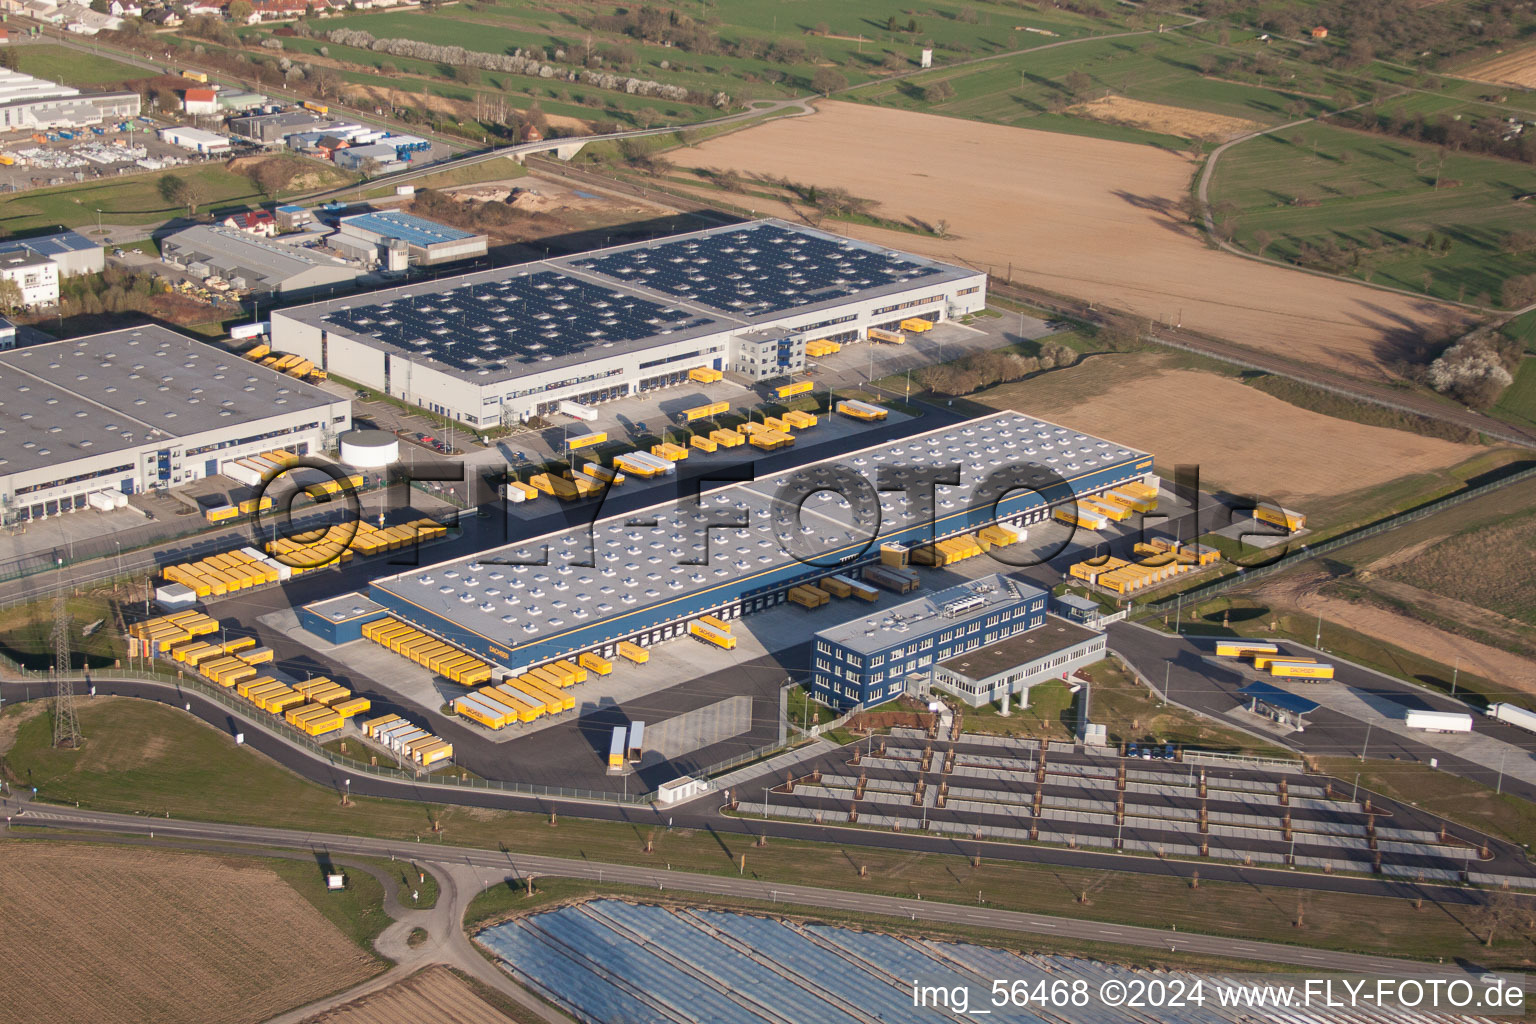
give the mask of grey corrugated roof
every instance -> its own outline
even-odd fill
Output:
[[[0,460],[0,473],[15,473],[139,446],[299,410],[324,407],[338,400],[317,388],[162,327],[151,325],[0,352]]]
[[[176,250],[176,257],[185,261],[191,259],[240,269],[260,276],[264,281],[279,282],[306,272],[316,267],[344,268],[346,264],[298,247],[263,239],[245,232],[213,225],[198,225],[167,236],[163,243]]]

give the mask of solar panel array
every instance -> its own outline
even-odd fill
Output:
[[[941,273],[937,267],[893,252],[873,249],[833,237],[796,231],[773,224],[762,224],[734,230],[688,237],[576,261],[571,265],[632,285],[641,286],[734,315],[754,317],[831,300],[847,298],[870,289],[911,282]]]
[[[648,1021],[701,1020],[753,1024],[790,1020],[835,1024],[966,1020],[979,1013],[1010,1024],[1120,1024],[1133,1020],[1155,1020],[1171,1024],[1265,1024],[1345,1020],[1358,1024],[1488,1024],[1487,1016],[1362,1003],[1341,1014],[1309,1011],[1236,1001],[1228,1008],[1215,996],[1215,986],[1255,976],[1124,967],[1079,956],[1017,952],[973,944],[885,934],[704,909],[676,909],[604,899],[521,917],[480,931],[475,937],[524,982],[581,1021]],[[1148,984],[1171,986],[1169,992],[1201,993],[1203,1000],[1170,1000],[1154,1014],[1131,1012],[1104,997],[1139,991]],[[1079,982],[1080,1001],[1052,1004],[1051,998],[993,1000],[994,978],[1021,982],[1027,994],[1046,989],[1070,996]],[[938,986],[954,999],[916,1004],[913,987]],[[968,996],[961,1013],[958,988]]]
[[[501,280],[469,284],[444,292],[398,298],[379,304],[336,310],[323,318],[326,322],[464,372],[492,373],[517,364],[527,365],[580,355],[591,349],[658,336],[711,323],[709,319],[546,269]]]

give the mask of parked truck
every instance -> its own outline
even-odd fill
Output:
[[[1532,732],[1536,732],[1536,712],[1509,703],[1501,702],[1489,705],[1488,714],[1493,718]]]
[[[1440,733],[1470,733],[1474,727],[1472,717],[1469,713],[1416,710],[1407,711],[1406,724],[1409,728]]]

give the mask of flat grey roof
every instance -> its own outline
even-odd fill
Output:
[[[186,258],[182,253],[190,253],[192,258],[214,262],[221,261],[258,275],[265,281],[283,280],[319,267],[341,270],[350,269],[347,263],[302,248],[264,239],[239,230],[210,225],[197,225],[167,236],[164,241],[178,251],[177,258]]]
[[[742,329],[786,316],[841,307],[859,300],[972,277],[979,273],[775,219],[715,228],[566,257],[526,263],[275,311],[276,318],[289,318],[425,364],[472,382],[490,384],[605,357]],[[548,303],[518,298],[514,309],[499,295],[522,278],[537,278],[550,293]],[[431,306],[435,323],[408,338],[400,333],[401,316],[419,305]],[[752,288],[752,274],[774,280],[773,296],[758,300],[737,293]],[[466,364],[461,355],[488,347],[506,349],[511,356]],[[541,343],[550,326],[562,328],[551,336],[552,345],[521,361],[525,341]],[[467,308],[473,311],[486,301],[506,308],[488,317],[458,315]],[[580,292],[587,309],[559,309],[566,292]],[[620,314],[627,305],[640,311],[639,326],[627,324]],[[739,259],[763,259],[761,271],[742,270]],[[702,291],[692,277],[707,276],[710,290]]]
[[[339,400],[318,388],[159,326],[150,325],[0,352],[0,473],[11,474],[159,442],[169,444],[175,438],[291,412],[324,407]]]
[[[1073,648],[1101,634],[1053,615],[1047,615],[1043,625],[938,663],[948,671],[974,681],[982,681],[1063,650]]]
[[[362,593],[353,592],[310,603],[302,607],[306,610],[330,622],[342,622],[351,620],[363,615],[385,611],[383,607]]]
[[[946,623],[972,620],[989,612],[1015,605],[1028,600],[1048,596],[1046,591],[1023,580],[997,573],[992,573],[963,584],[918,597],[890,608],[877,611],[816,632],[816,636],[860,653],[879,652],[907,638],[915,640],[944,628]],[[962,611],[950,615],[950,608],[965,605]]]
[[[953,462],[965,467],[959,487],[937,486],[935,517],[964,511],[989,472],[1008,465],[1039,465],[1050,459],[1065,478],[1146,459],[1145,454],[1012,411],[1004,411],[708,492],[701,501],[670,502],[374,581],[373,586],[501,645],[519,645],[721,587],[721,604],[729,603],[757,578],[823,553],[866,542],[870,527],[855,527],[848,503],[828,490],[817,492],[805,502],[797,519],[783,520],[784,503],[773,498],[785,477],[831,465],[846,466],[872,480],[882,465],[910,467]],[[883,535],[927,520],[902,491],[881,492],[879,532]]]

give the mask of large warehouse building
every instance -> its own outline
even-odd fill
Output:
[[[709,613],[726,620],[783,603],[790,587],[834,574],[856,573],[890,542],[917,542],[969,532],[996,521],[1023,526],[1046,519],[1050,506],[1151,475],[1152,456],[1014,412],[1002,412],[748,482],[723,486],[694,501],[668,503],[373,582],[371,599],[405,621],[513,672],[589,650],[611,657],[621,640],[646,645],[683,634],[692,620]],[[960,486],[936,486],[930,512],[898,491],[876,492],[877,478],[888,485],[893,473],[952,472],[959,466]],[[863,491],[852,506],[822,488],[843,474],[842,491]],[[801,506],[799,494],[818,491]]]
[[[562,399],[591,404],[679,384],[697,367],[736,371],[756,381],[803,370],[807,340],[853,340],[870,327],[893,327],[905,318],[947,319],[985,306],[985,274],[773,220],[735,225],[277,311],[272,316],[272,347],[308,358],[327,371],[475,427],[488,427],[550,413]]]
[[[351,428],[349,401],[158,326],[146,326],[0,352],[0,512],[8,523],[85,507],[92,492],[137,493],[153,487],[168,487],[216,474],[222,461],[280,448],[306,454],[321,449],[331,435]]]
[[[53,127],[72,128],[137,117],[141,108],[141,98],[138,92],[106,92],[85,94],[78,89],[6,69],[0,69],[0,131],[31,131]]]
[[[248,290],[263,295],[307,296],[324,289],[350,286],[367,268],[312,249],[259,237],[240,230],[211,225],[196,225],[166,236],[162,241],[162,260],[200,278],[221,277],[237,290]]]

